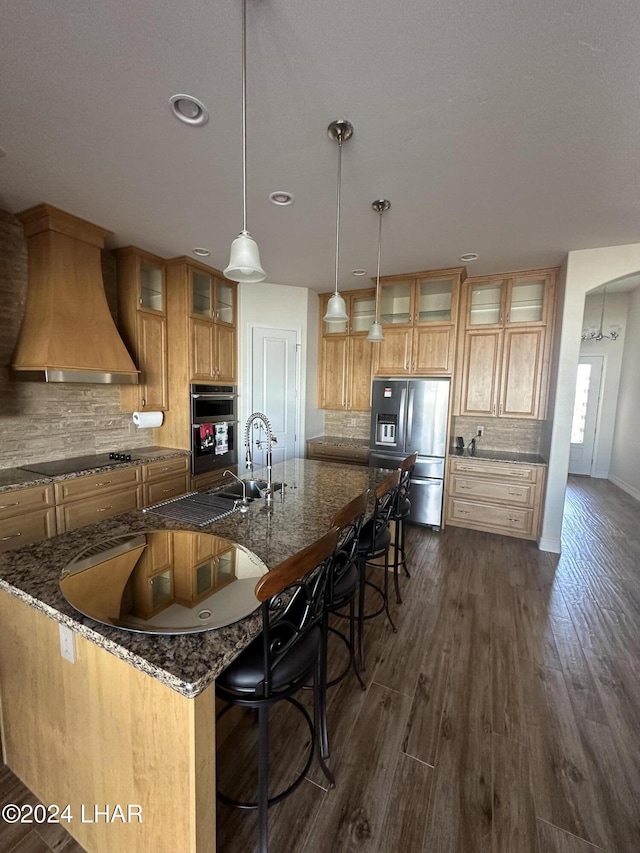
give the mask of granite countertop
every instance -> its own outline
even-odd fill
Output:
[[[90,474],[100,473],[116,469],[179,456],[189,456],[189,451],[179,449],[151,446],[134,449],[130,451],[133,458],[130,462],[117,461],[98,464],[98,460],[106,454],[97,454],[95,460],[90,456],[78,457],[78,466],[76,470],[62,474],[43,475],[19,467],[0,469],[0,493],[27,487],[43,485]],[[58,460],[61,464],[72,460],[66,459]],[[35,465],[39,463],[28,463]]]
[[[228,627],[200,633],[175,636],[142,634],[109,627],[81,615],[68,604],[59,590],[58,577],[73,556],[93,543],[114,535],[165,529],[183,529],[211,533],[242,545],[253,551],[270,569],[326,532],[333,514],[347,502],[368,488],[374,488],[388,473],[379,469],[350,467],[301,459],[294,459],[273,466],[273,480],[287,483],[284,502],[277,496],[270,510],[262,500],[252,501],[246,515],[236,513],[204,527],[173,521],[151,512],[135,511],[0,555],[0,588],[33,606],[105,649],[187,697],[201,693],[259,632],[262,626],[259,611]]]
[[[462,452],[454,448],[449,451],[450,458],[476,459],[477,460],[495,462],[502,462],[512,464],[524,464],[538,466],[546,466],[547,462],[539,454],[527,453],[523,453],[511,450],[503,451],[479,448],[473,454],[469,452],[467,447]]]
[[[362,449],[369,449],[369,439],[364,439],[340,436],[320,436],[307,440],[313,444],[320,444],[341,447],[346,447]]]

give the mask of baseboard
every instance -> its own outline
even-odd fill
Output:
[[[608,478],[610,481],[628,494],[636,500],[640,502],[640,491],[624,481],[612,475],[611,474]]]
[[[538,548],[543,551],[561,554],[561,540],[557,538],[547,537],[542,537],[538,542]]]

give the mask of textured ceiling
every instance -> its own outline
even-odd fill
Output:
[[[350,271],[361,266],[375,273],[378,220],[370,202],[384,196],[393,203],[383,222],[382,274],[459,265],[462,252],[479,252],[480,260],[467,268],[473,274],[560,264],[568,250],[638,242],[640,233],[640,16],[636,0],[386,0],[306,0],[248,0],[248,107],[249,229],[259,244],[268,281],[328,289],[333,285],[337,148],[326,136],[328,122],[343,117],[355,124],[354,138],[343,147],[340,287],[369,286],[369,280],[352,278]],[[0,207],[15,212],[44,200],[113,230],[112,246],[134,244],[167,257],[208,246],[213,267],[226,267],[230,243],[241,228],[241,0],[55,0],[2,0],[0,16],[0,147]],[[195,95],[208,106],[212,118],[202,129],[183,125],[169,113],[168,98],[179,91]],[[267,194],[282,188],[296,196],[292,208],[275,208]]]

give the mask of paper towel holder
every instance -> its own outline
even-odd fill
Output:
[[[148,412],[134,412],[132,418],[134,423],[137,428],[156,428],[162,426],[164,414],[162,411],[150,411]]]

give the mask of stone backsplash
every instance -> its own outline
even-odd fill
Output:
[[[532,420],[500,418],[464,417],[453,417],[452,422],[452,437],[463,436],[466,446],[474,436],[478,425],[484,426],[484,432],[478,446],[488,450],[514,450],[525,453],[540,453],[541,428],[544,422]]]
[[[369,412],[343,412],[324,410],[325,426],[325,435],[341,437],[346,437],[368,439],[370,434],[370,423],[371,417]]]
[[[130,413],[120,411],[120,391],[118,386],[64,383],[58,384],[12,381],[8,368],[19,331],[25,307],[27,280],[27,251],[21,223],[12,215],[0,210],[0,468],[13,467],[35,462],[147,446],[154,443],[152,430],[139,430],[134,426]],[[103,252],[103,274],[108,301],[113,315],[116,309],[115,257],[109,252]]]

